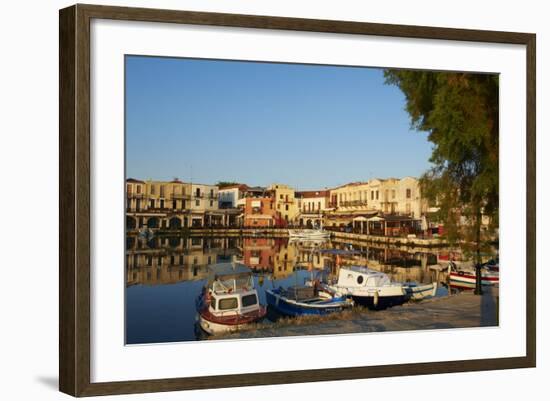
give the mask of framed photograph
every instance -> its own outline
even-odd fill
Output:
[[[60,391],[76,396],[134,393],[534,367],[536,362],[535,267],[535,34],[246,15],[82,5],[60,10]]]

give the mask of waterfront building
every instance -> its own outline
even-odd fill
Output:
[[[192,199],[190,203],[189,213],[190,217],[191,227],[203,227],[220,226],[225,225],[223,219],[224,217],[224,213],[219,211],[218,188],[217,186],[204,184],[192,183],[191,188]]]
[[[298,206],[300,212],[299,217],[299,225],[303,227],[313,228],[314,227],[320,227],[323,223],[323,217],[329,206],[330,198],[329,200],[330,191],[326,190],[320,191],[302,191],[296,192],[296,198]]]
[[[284,227],[290,225],[294,225],[297,221],[300,212],[297,201],[295,198],[295,190],[289,186],[282,184],[273,184],[267,188],[272,194],[275,204],[275,209],[278,213],[279,220],[275,225]]]
[[[411,176],[402,178],[374,179],[364,182],[353,182],[330,190],[330,206],[334,209],[326,216],[327,226],[349,226],[355,221],[365,221],[377,215],[395,215],[406,216],[417,221],[427,212],[427,202],[421,197],[419,181]]]
[[[247,227],[256,228],[275,227],[277,222],[278,214],[275,208],[274,199],[271,197],[244,197],[243,218],[244,226]]]
[[[159,228],[179,228],[183,225],[181,215],[190,207],[191,193],[191,184],[185,183],[176,178],[171,181],[155,181],[151,180],[145,181],[130,178],[126,182],[126,201],[127,229],[135,229],[145,227],[156,229]]]
[[[191,183],[185,183],[177,179],[170,181],[156,181],[150,180],[146,181],[129,178],[126,182],[126,227],[130,230],[145,228],[158,229],[180,229],[186,227],[224,227],[237,225],[237,216],[242,212],[236,208],[228,208],[220,211],[218,196],[218,187],[214,185]]]
[[[234,184],[221,186],[218,188],[219,204],[220,209],[230,209],[239,207],[239,200],[243,199],[246,195],[249,188],[246,184]]]

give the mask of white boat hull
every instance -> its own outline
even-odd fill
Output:
[[[449,275],[449,279],[452,281],[465,283],[470,284],[476,284],[476,272],[468,272],[460,271],[458,272],[451,272]],[[481,285],[494,285],[499,283],[499,275],[497,271],[496,273],[490,272],[482,272],[481,281]]]
[[[411,300],[420,300],[429,297],[435,297],[437,289],[437,281],[429,284],[424,285],[408,286],[404,286]]]
[[[329,286],[328,288],[333,291],[346,295],[352,298],[355,303],[370,307],[384,307],[399,304],[405,302],[408,298],[407,293],[402,285],[386,285],[388,286],[373,287],[351,288],[336,286]]]
[[[331,233],[323,230],[288,230],[289,237],[292,239],[313,240],[327,239],[330,238]]]

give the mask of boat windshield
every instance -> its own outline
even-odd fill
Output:
[[[238,302],[236,297],[233,297],[229,298],[225,298],[219,299],[218,306],[218,310],[223,310],[236,309],[238,306]]]
[[[257,303],[257,298],[256,294],[250,294],[242,297],[242,306],[245,307],[246,307],[258,304]]]

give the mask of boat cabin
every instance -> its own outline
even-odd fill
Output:
[[[216,315],[224,314],[222,315],[243,314],[257,310],[259,306],[257,291],[253,289],[247,291],[243,291],[219,293],[212,292],[210,296],[210,311]]]
[[[219,316],[226,316],[246,313],[258,310],[259,306],[258,294],[254,286],[253,277],[249,268],[240,265],[226,264],[219,264],[212,267],[213,276],[210,282],[208,294],[209,296],[209,309],[212,314]]]
[[[390,284],[390,279],[386,274],[363,266],[344,266],[346,267],[341,267],[339,271],[337,285],[343,287],[378,287]]]

